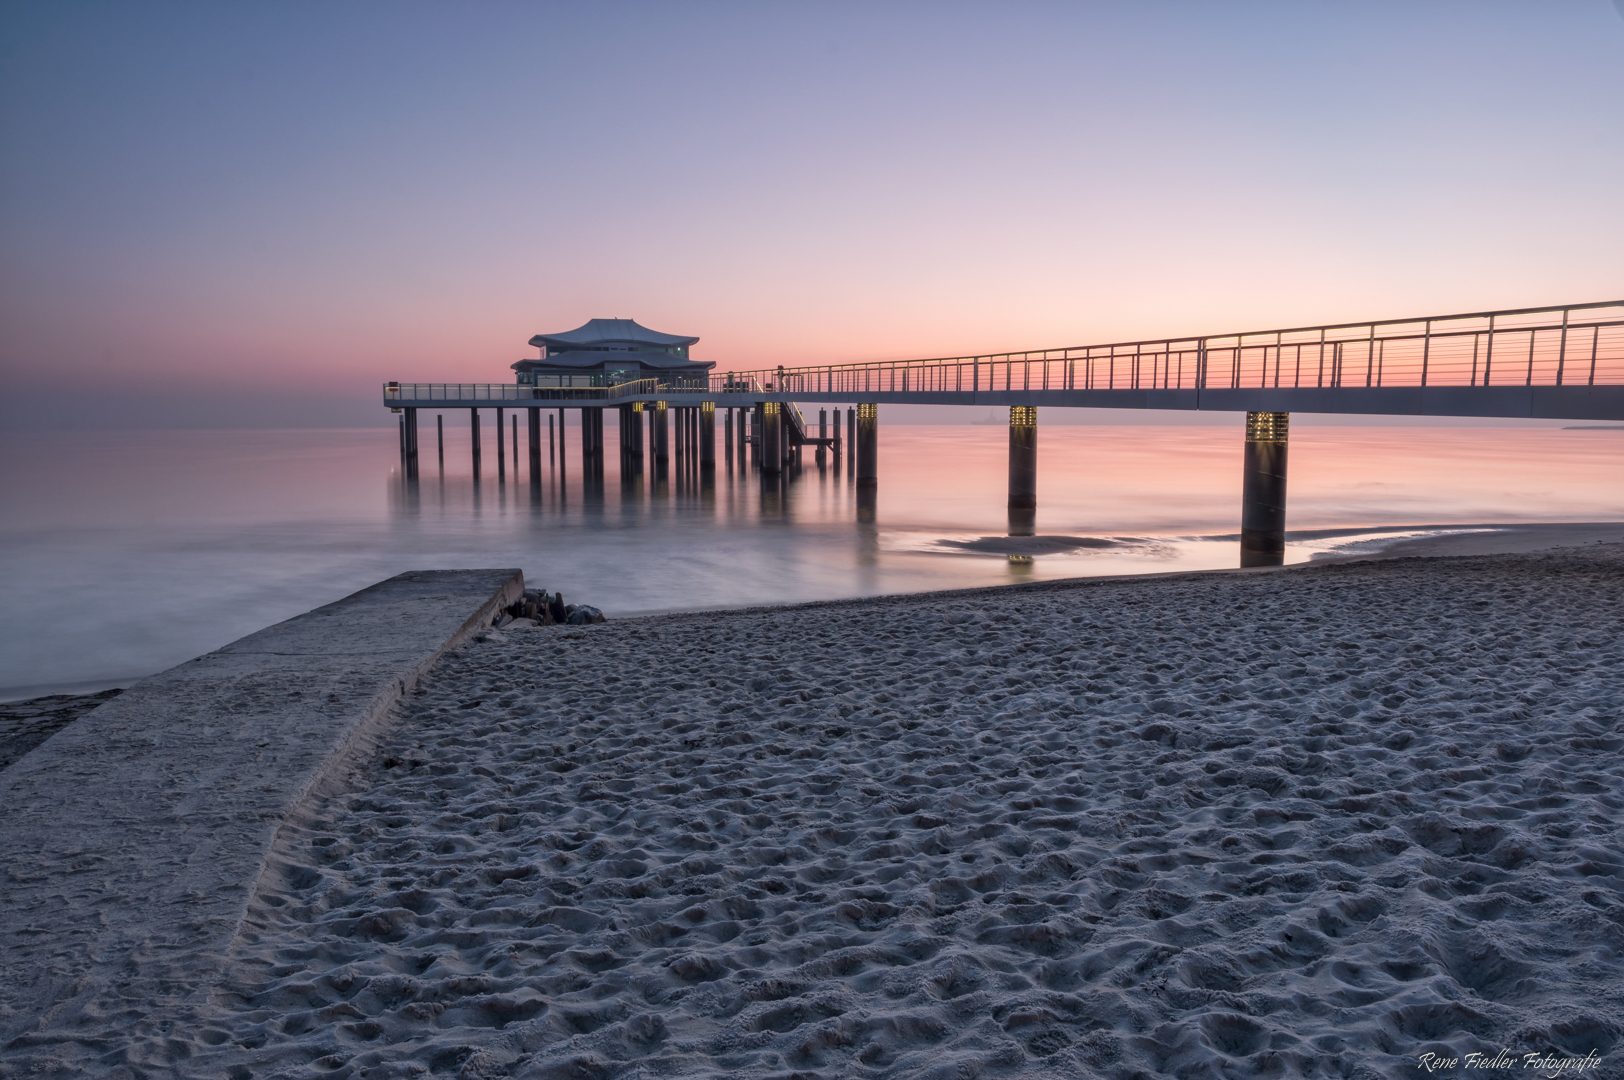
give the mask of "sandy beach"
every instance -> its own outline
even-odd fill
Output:
[[[1582,1075],[1616,1077],[1624,991],[1623,547],[1611,544],[1534,554],[1358,563],[1261,573],[1107,580],[486,633],[440,660],[390,733],[353,768],[350,785],[284,833],[207,1018],[165,1039],[107,1043],[101,1061],[131,1075],[572,1077],[1415,1076],[1424,1055],[1600,1056]]]

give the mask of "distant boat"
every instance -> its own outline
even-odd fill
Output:
[[[1001,425],[1007,421],[998,417],[995,410],[989,409],[988,416],[983,419],[969,421],[973,424],[978,425]]]

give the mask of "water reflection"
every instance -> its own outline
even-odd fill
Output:
[[[805,453],[802,465],[765,477],[734,430],[709,471],[671,450],[663,464],[652,454],[646,415],[638,460],[621,459],[614,416],[606,418],[604,468],[583,469],[578,426],[560,430],[553,412],[534,476],[527,453],[501,478],[486,452],[476,481],[468,421],[455,414],[420,446],[420,479],[409,484],[400,474],[396,431],[152,432],[0,436],[9,469],[0,492],[1,588],[0,687],[68,683],[152,672],[407,569],[520,566],[532,584],[598,605],[617,618],[643,612],[813,600],[1091,575],[1231,567],[1237,562],[1241,437],[1239,428],[1047,428],[1042,432],[1031,537],[1010,535],[1006,431],[999,427],[881,427],[877,486],[860,490],[850,455]],[[1303,428],[1293,432],[1289,530],[1458,523],[1624,519],[1624,437],[1614,432],[1516,429]],[[1368,542],[1372,536],[1323,535],[1289,541],[1288,560]],[[88,567],[96,580],[95,618],[63,618],[61,598],[81,592]]]

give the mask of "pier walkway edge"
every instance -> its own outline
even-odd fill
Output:
[[[384,732],[397,702],[442,654],[478,630],[523,592],[523,574],[516,568],[407,572],[148,678],[61,731],[0,774],[0,942],[6,977],[0,984],[0,1060],[85,1058],[115,1030],[162,1041],[164,1028],[207,1004],[259,877],[269,865],[278,832],[308,800],[342,779],[349,759]]]

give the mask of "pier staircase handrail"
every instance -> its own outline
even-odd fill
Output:
[[[920,393],[1054,390],[1161,390],[1424,387],[1596,386],[1624,384],[1624,299],[1578,304],[1131,341],[953,357],[838,364],[717,373],[711,376],[712,393],[743,384],[770,394]]]

